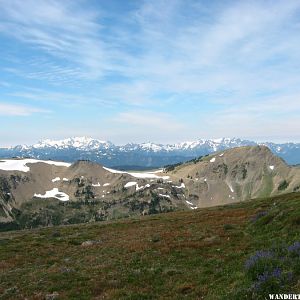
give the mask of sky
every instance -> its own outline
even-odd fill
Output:
[[[300,141],[300,1],[284,0],[236,1],[196,0],[153,0],[149,1],[97,0],[0,0],[0,146],[31,144],[46,138],[57,139],[75,136],[89,136],[122,144],[129,142],[146,142],[171,143],[202,138],[237,137],[260,141]]]

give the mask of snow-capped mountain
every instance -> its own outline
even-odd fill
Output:
[[[46,159],[61,160],[71,162],[81,159],[86,159],[100,163],[104,165],[129,169],[135,169],[159,167],[169,164],[186,161],[196,157],[206,155],[214,152],[236,147],[257,145],[257,142],[237,138],[203,139],[172,144],[159,144],[151,142],[141,143],[129,143],[125,145],[115,145],[108,141],[104,141],[87,137],[74,137],[60,140],[53,140],[47,139],[39,142],[33,145],[20,145],[13,147],[0,149],[0,157],[29,157],[41,159]],[[290,164],[300,164],[300,144],[294,143],[285,143],[279,144],[267,142],[262,144],[268,146],[273,152],[284,159]]]
[[[113,147],[112,143],[107,141],[103,141],[95,139],[88,137],[72,137],[74,138],[69,138],[61,140],[54,140],[48,139],[40,141],[36,144],[32,145],[32,148],[38,149],[47,148],[51,148],[53,147],[57,149],[61,148],[64,149],[70,148],[74,148],[86,151],[89,150],[107,149]]]

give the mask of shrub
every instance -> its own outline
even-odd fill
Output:
[[[293,190],[295,192],[300,190],[300,185],[298,185],[294,187]]]
[[[231,230],[235,228],[232,224],[224,224],[223,228],[225,229],[223,230]]]
[[[278,191],[281,191],[286,189],[289,185],[289,183],[285,180],[284,180],[279,184],[278,189]]]
[[[247,175],[247,168],[246,170],[245,166],[243,166],[242,173],[242,178],[245,179],[246,179]]]

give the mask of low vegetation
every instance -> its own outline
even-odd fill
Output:
[[[4,232],[0,234],[0,299],[164,299],[263,299],[268,292],[300,292],[300,193],[293,193],[271,198],[254,200],[228,206],[170,213],[111,222],[63,226],[31,230]]]
[[[284,191],[289,185],[289,183],[285,180],[284,180],[279,184],[278,189],[278,191]]]
[[[181,165],[186,164],[193,163],[195,164],[199,162],[204,158],[202,157],[206,157],[209,155],[204,155],[206,156],[200,156],[184,162],[177,162],[179,163],[165,165],[163,168],[165,172],[169,172],[175,170],[175,168]]]

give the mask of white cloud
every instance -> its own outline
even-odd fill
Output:
[[[5,116],[29,116],[35,113],[45,113],[50,111],[46,110],[45,110],[28,106],[13,104],[4,103],[0,103],[0,115]]]

